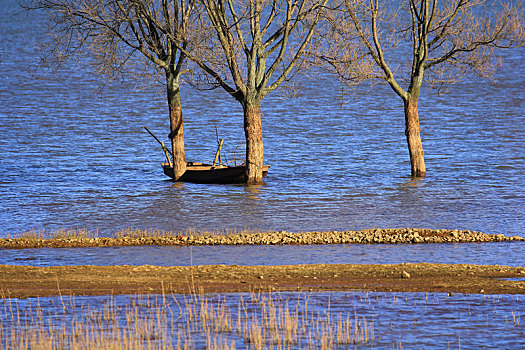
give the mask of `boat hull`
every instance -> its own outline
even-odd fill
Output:
[[[246,166],[213,166],[209,164],[195,163],[188,163],[186,172],[176,181],[182,182],[201,183],[232,184],[230,183],[246,183]],[[164,174],[173,179],[174,175],[173,167],[166,163],[162,163]],[[263,166],[263,177],[267,175],[270,166]]]

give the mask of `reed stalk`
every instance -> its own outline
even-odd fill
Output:
[[[233,349],[237,347],[253,349],[286,349],[305,348],[328,349],[347,344],[371,344],[372,324],[363,319],[352,323],[350,315],[332,314],[329,308],[324,314],[314,313],[311,309],[318,307],[310,303],[308,295],[301,299],[290,300],[269,292],[242,295],[233,302],[224,295],[205,296],[201,294],[185,295],[129,296],[129,302],[123,304],[116,301],[114,297],[106,297],[102,304],[93,302],[94,297],[84,298],[65,296],[53,298],[18,300],[20,299],[3,299],[0,303],[0,344],[2,348],[31,349],[184,349],[206,348],[211,349]]]

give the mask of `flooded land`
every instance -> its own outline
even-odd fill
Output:
[[[40,63],[37,45],[45,43],[48,18],[38,11],[22,12],[17,0],[6,0],[0,6],[0,71],[4,72],[0,92],[0,348],[25,349],[103,348],[208,349],[525,349],[525,263],[525,159],[524,155],[525,125],[525,47],[505,51],[500,58],[504,64],[490,81],[475,77],[453,84],[449,94],[431,94],[424,85],[418,106],[428,176],[412,179],[404,127],[403,104],[387,86],[361,87],[343,92],[338,81],[326,75],[304,80],[293,98],[285,93],[271,93],[261,105],[265,163],[271,166],[263,184],[255,186],[175,183],[165,178],[160,164],[165,158],[158,144],[142,129],[146,126],[167,143],[169,122],[164,86],[145,84],[129,77],[102,84],[89,65],[63,65],[54,70]],[[181,92],[187,161],[212,162],[218,138],[224,138],[223,161],[236,163],[244,152],[243,110],[238,103],[220,90],[200,91],[182,83]]]

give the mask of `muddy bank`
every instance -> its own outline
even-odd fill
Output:
[[[408,228],[396,229],[378,229],[358,231],[305,232],[295,233],[281,231],[258,233],[203,234],[178,234],[154,231],[127,230],[125,234],[118,235],[114,238],[87,236],[74,236],[45,238],[37,237],[16,237],[0,239],[0,248],[8,248],[13,249],[47,247],[83,247],[155,245],[164,246],[187,245],[308,245],[331,244],[407,244],[430,243],[460,243],[516,241],[525,241],[525,238],[517,236],[511,237],[500,234],[487,234],[479,232],[466,230],[441,230]]]
[[[65,266],[43,267],[0,265],[0,297],[30,297],[60,295],[98,295],[162,293],[223,292],[275,291],[349,291],[428,292],[505,294],[525,294],[525,267],[517,267],[472,265],[418,264],[378,265],[324,265],[256,266],[228,266],[220,265],[184,267],[138,266]],[[513,278],[518,280],[507,280]]]

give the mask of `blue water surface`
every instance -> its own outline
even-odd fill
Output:
[[[46,41],[47,19],[41,12],[22,13],[16,0],[1,0],[0,11],[0,237],[35,229],[84,228],[108,237],[127,227],[180,231],[189,229],[219,231],[237,229],[303,231],[322,231],[401,227],[461,229],[525,237],[525,48],[506,51],[492,82],[473,78],[454,84],[450,93],[437,96],[424,91],[419,103],[423,143],[428,176],[412,180],[404,131],[403,104],[387,86],[357,89],[356,93],[342,96],[340,87],[334,78],[325,74],[302,80],[299,95],[293,99],[276,92],[263,99],[262,118],[266,163],[272,166],[264,184],[258,186],[189,184],[168,182],[159,167],[164,158],[159,146],[141,127],[146,125],[167,144],[168,112],[162,84],[150,85],[131,76],[101,85],[105,80],[90,74],[92,68],[84,60],[52,70],[41,64],[38,45]],[[320,316],[329,309],[342,316],[374,322],[374,342],[354,348],[433,349],[524,349],[524,313],[522,296],[453,295],[409,293],[400,298],[388,293],[337,292],[307,294],[284,293],[277,296],[303,307],[306,299]],[[523,243],[493,243],[487,244],[372,245],[239,247],[155,247],[0,250],[0,264],[35,265],[192,265],[213,264],[264,265],[323,263],[390,263],[415,262],[494,264],[522,266],[525,255]],[[225,140],[224,157],[229,160],[241,153],[244,140],[242,108],[222,91],[198,91],[184,84],[181,89],[188,161],[211,162],[216,151],[216,129]],[[120,310],[137,305],[127,297],[77,297],[74,303],[65,297],[0,301],[0,345],[6,346],[10,332],[21,330],[15,315],[29,321],[37,319],[64,330],[90,310],[101,315],[108,303]],[[242,294],[215,295],[235,312]],[[182,312],[183,296],[171,296],[169,310]],[[152,309],[148,301],[139,316],[147,319]],[[231,335],[239,349],[246,345],[241,337]],[[204,348],[205,338],[194,343],[195,348]],[[33,314],[35,303],[42,307],[42,314]],[[125,322],[125,315],[118,310],[117,321]],[[166,327],[177,325],[175,318],[169,318]],[[79,306],[66,309],[64,302]]]
[[[92,70],[87,61],[69,63],[53,71],[40,63],[38,45],[46,40],[46,17],[40,12],[21,12],[16,0],[6,0],[0,6],[0,73],[0,235],[33,229],[84,228],[109,236],[126,227],[172,230],[276,229],[289,231],[336,230],[399,227],[452,228],[525,236],[525,154],[524,150],[525,128],[525,47],[505,52],[503,67],[497,70],[493,82],[473,78],[451,86],[451,93],[437,96],[424,90],[419,105],[428,176],[417,180],[410,178],[409,158],[404,133],[403,104],[385,85],[342,96],[336,79],[325,74],[302,80],[298,96],[292,99],[277,91],[263,100],[263,128],[266,163],[272,166],[264,184],[258,186],[173,183],[166,180],[160,167],[163,155],[159,146],[141,127],[147,126],[166,142],[169,123],[163,86],[159,84],[142,89],[147,83],[128,77],[100,86],[104,79],[89,74]],[[198,91],[184,84],[181,91],[185,126],[187,159],[191,161],[212,161],[216,148],[216,127],[225,140],[224,157],[231,161],[236,147],[243,145],[242,107],[222,91]]]

